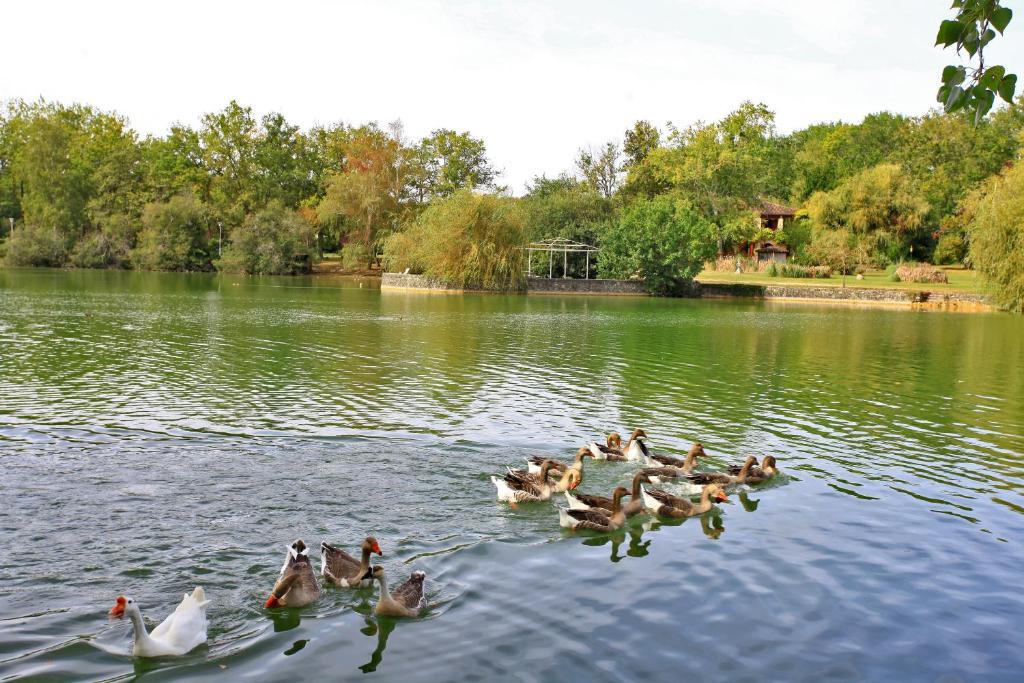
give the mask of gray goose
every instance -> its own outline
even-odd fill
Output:
[[[341,587],[355,587],[359,586],[368,587],[372,581],[369,559],[372,552],[383,556],[379,543],[373,536],[367,536],[361,546],[361,559],[357,560],[342,549],[330,545],[324,540],[321,544],[321,574],[326,582]]]
[[[760,483],[777,475],[779,471],[777,467],[776,457],[769,455],[763,458],[761,466],[754,465],[750,467],[745,483],[752,484]],[[726,470],[731,474],[739,474],[743,465],[731,465]]]
[[[649,460],[649,452],[644,441],[648,438],[646,433],[643,429],[637,428],[632,433],[626,444],[622,449],[626,460],[648,462]]]
[[[576,529],[584,529],[602,532],[610,532],[621,528],[625,523],[626,515],[621,505],[621,498],[629,493],[627,489],[621,486],[614,489],[611,515],[607,515],[595,509],[585,510],[578,510],[559,508],[560,525],[565,528]]]
[[[376,565],[371,570],[372,578],[379,582],[381,591],[379,600],[375,608],[375,613],[382,616],[399,617],[412,617],[419,616],[426,606],[424,587],[426,575],[423,571],[414,571],[409,579],[395,588],[393,592],[389,591],[383,566]]]
[[[620,461],[625,461],[626,457],[621,446],[621,435],[615,431],[607,435],[605,445],[594,442],[589,443],[587,447],[595,459],[601,460]]]
[[[732,474],[727,472],[711,473],[692,473],[685,475],[686,479],[693,483],[701,486],[712,483],[727,486],[746,483],[751,469],[756,462],[756,458],[752,455],[747,457],[744,463],[736,474]]]
[[[607,516],[611,516],[614,503],[613,498],[587,494],[573,494],[566,491],[564,494],[569,504],[569,510],[595,510]],[[647,479],[642,473],[637,473],[632,479],[631,501],[623,507],[626,517],[629,518],[643,511],[645,507],[641,498],[641,483]]]
[[[559,481],[553,484],[547,480],[548,474],[553,465],[553,461],[547,460],[542,464],[540,474],[536,475],[531,474],[525,470],[510,470],[501,478],[491,476],[492,483],[496,486],[498,500],[514,504],[528,502],[537,502],[550,499],[552,493],[559,492],[576,488],[582,480],[582,468],[570,467],[566,470]]]
[[[678,518],[697,516],[709,511],[713,506],[711,499],[713,496],[716,502],[724,502],[728,499],[722,487],[717,484],[708,484],[703,487],[700,502],[696,503],[687,498],[681,498],[656,489],[643,489],[642,494],[642,499],[647,508],[658,516]]]
[[[555,472],[561,475],[568,469],[572,467],[582,467],[582,459],[588,457],[594,458],[594,456],[587,447],[580,447],[574,455],[572,464],[551,460],[552,465],[550,471]],[[531,474],[539,474],[540,468],[545,460],[549,459],[539,455],[535,455],[526,459],[528,466],[527,471]]]
[[[681,461],[677,459],[664,456],[653,456],[656,458],[662,458],[681,464],[680,466],[670,465],[659,467],[648,467],[641,470],[641,472],[650,483],[664,483],[670,480],[674,480],[688,475],[696,465],[696,459],[699,454],[703,454],[703,448],[698,449],[699,443],[688,452],[685,460]]]
[[[692,470],[696,463],[698,457],[705,457],[706,454],[701,443],[694,443],[686,455],[685,459],[680,459],[665,455],[650,455],[649,459],[659,464],[660,466],[673,467],[681,469],[688,473]]]
[[[286,607],[300,607],[316,601],[320,595],[320,588],[309,560],[309,549],[302,540],[298,539],[288,547],[288,552],[279,577],[275,584],[271,594],[265,604],[265,608]]]

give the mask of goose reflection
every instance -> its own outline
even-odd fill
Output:
[[[751,499],[746,491],[739,491],[738,498],[745,511],[750,512],[756,511],[760,502],[760,499]]]
[[[273,624],[274,632],[283,632],[291,630],[299,626],[301,622],[301,610],[298,608],[286,608],[270,611],[268,614]]]
[[[359,631],[368,636],[377,635],[377,646],[371,656],[370,661],[358,667],[364,673],[370,673],[374,672],[383,660],[383,653],[386,648],[388,639],[396,625],[396,620],[391,618],[383,617],[379,617],[376,621],[366,617],[367,626]]]

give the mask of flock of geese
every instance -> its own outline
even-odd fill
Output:
[[[647,436],[643,429],[636,429],[624,446],[619,433],[608,434],[605,444],[593,443],[578,449],[571,464],[538,456],[528,457],[526,469],[509,469],[503,477],[491,476],[499,500],[511,505],[547,501],[557,494],[563,494],[569,507],[557,507],[561,527],[609,532],[622,528],[628,518],[643,513],[675,518],[695,517],[709,511],[715,503],[727,500],[726,490],[735,485],[761,483],[779,474],[774,456],[766,456],[759,467],[753,456],[723,472],[696,472],[697,459],[706,455],[700,442],[693,445],[683,460],[651,453],[645,443]],[[383,566],[370,564],[371,554],[384,555],[378,541],[370,535],[361,544],[360,560],[325,541],[320,545],[322,583],[342,588],[370,588],[377,582],[381,591],[375,610],[377,615],[393,617],[419,617],[426,607],[424,586],[426,574],[417,570],[401,585],[389,590]],[[206,596],[202,587],[196,587],[161,624],[148,632],[136,600],[120,595],[108,614],[113,618],[129,618],[134,628],[133,656],[146,657],[184,655],[207,640]],[[289,545],[278,578],[264,605],[267,609],[304,606],[319,600],[322,590],[310,559],[308,546],[300,538]],[[609,497],[575,492],[583,480],[585,458],[600,460],[640,462],[645,466],[633,476],[631,489],[616,487]],[[679,496],[664,490],[644,487],[643,483],[673,485]],[[624,505],[621,500],[628,495],[631,501]]]
[[[706,455],[701,443],[694,443],[684,459],[650,453],[645,443],[648,435],[641,429],[635,429],[624,446],[619,433],[608,434],[605,445],[594,442],[578,449],[571,464],[536,456],[527,459],[526,469],[509,469],[503,477],[491,476],[498,499],[514,506],[520,503],[548,501],[557,494],[563,494],[569,507],[558,507],[560,525],[565,528],[609,532],[622,528],[628,518],[643,513],[672,518],[697,517],[711,510],[715,503],[727,501],[726,489],[744,484],[760,484],[779,473],[774,455],[765,456],[759,466],[754,456],[748,456],[743,464],[731,466],[724,472],[696,472],[697,460]],[[631,461],[646,465],[633,476],[630,489],[620,486],[615,488],[609,497],[574,492],[584,480],[584,459]],[[665,490],[643,487],[643,483],[672,485],[678,495]],[[630,501],[623,506],[622,499],[629,495]],[[691,498],[700,496],[697,503]]]

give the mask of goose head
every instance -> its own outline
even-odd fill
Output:
[[[622,439],[620,434],[617,432],[613,432],[607,435],[606,444],[609,448],[617,449],[621,448]]]
[[[366,578],[381,581],[385,578],[385,571],[383,565],[373,565],[368,572]]]
[[[563,476],[566,483],[567,483],[566,490],[572,490],[577,488],[582,481],[582,468],[571,467],[568,468]]]
[[[136,602],[131,598],[120,594],[116,599],[115,605],[109,611],[110,618],[123,618],[127,612],[130,616],[132,612],[140,612],[139,608]]]
[[[706,457],[706,454],[704,450],[703,445],[699,442],[695,442],[691,447],[687,455],[691,455],[694,457]]]
[[[637,428],[631,433],[630,441],[638,441],[647,439],[648,437],[643,429]]]
[[[761,467],[763,472],[767,475],[774,475],[778,473],[778,470],[775,456],[769,455],[763,458]]]
[[[377,540],[371,536],[367,536],[362,543],[361,550],[366,553],[375,553],[380,556],[384,555]]]
[[[582,466],[582,462],[583,458],[589,457],[594,458],[593,454],[588,447],[580,447],[577,451],[574,456],[574,462],[573,466]]]
[[[612,497],[613,501],[613,513],[619,511],[621,507],[621,499],[625,496],[630,494],[630,491],[624,487],[620,486],[614,489]]]
[[[712,499],[717,502],[725,502],[729,500],[723,488],[717,484],[710,484],[705,487],[710,499]]]

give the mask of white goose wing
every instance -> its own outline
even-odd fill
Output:
[[[188,652],[207,640],[207,627],[206,606],[209,602],[205,597],[205,593],[201,587],[197,587],[191,595],[186,594],[181,602],[172,613],[149,634],[151,638],[160,641],[181,654]]]

